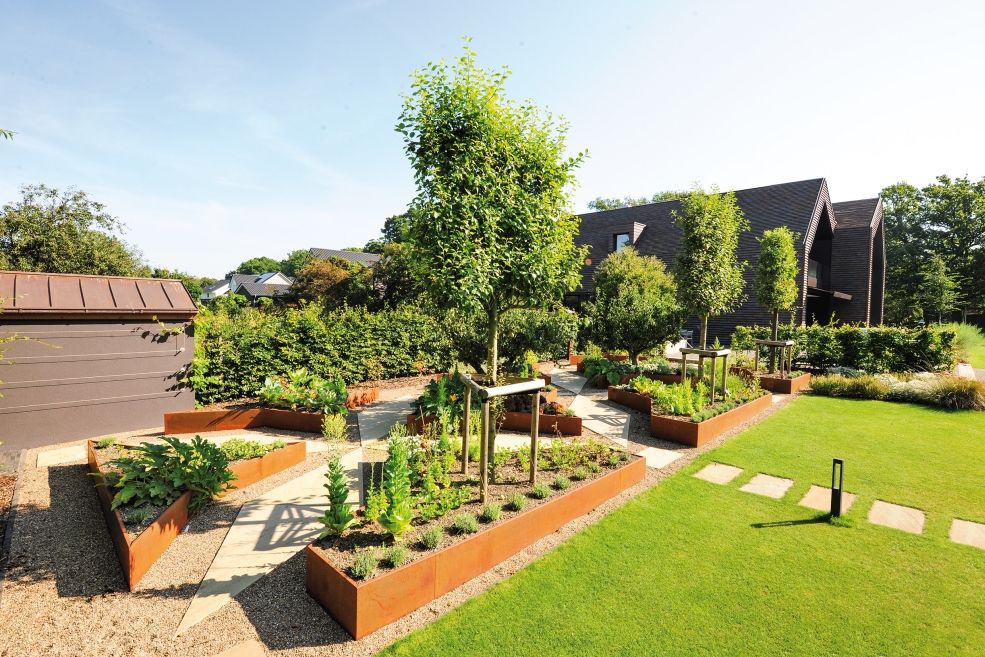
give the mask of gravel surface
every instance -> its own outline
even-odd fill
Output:
[[[0,657],[19,655],[212,655],[251,639],[262,641],[271,655],[371,655],[506,578],[631,499],[687,465],[690,461],[790,402],[788,397],[752,420],[696,450],[651,438],[645,416],[631,411],[630,452],[653,446],[681,451],[683,457],[661,471],[648,469],[644,481],[452,592],[358,642],[353,640],[305,592],[304,552],[300,552],[178,639],[171,637],[242,503],[323,463],[324,453],[309,456],[306,462],[207,506],[152,568],[134,593],[127,590],[84,462],[40,468],[33,467],[38,450],[30,450],[24,470],[11,561],[0,602]],[[605,391],[587,388],[586,396],[603,400]],[[149,430],[139,434],[150,438],[160,434]]]
[[[0,546],[2,546],[4,541],[6,528],[6,523],[17,477],[16,475],[0,475]],[[0,568],[2,568],[3,564],[0,564]]]

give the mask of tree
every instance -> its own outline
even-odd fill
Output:
[[[0,136],[4,137],[5,139],[12,140],[15,133],[11,131],[3,129],[0,129]]]
[[[312,256],[310,252],[305,249],[291,251],[286,258],[279,263],[279,271],[285,275],[292,278],[296,277],[299,273],[308,263]]]
[[[385,221],[384,227],[381,231],[382,237],[369,240],[363,248],[363,252],[381,254],[386,244],[395,243],[404,243],[409,241],[410,213],[406,212],[400,215],[395,215],[388,218]]]
[[[607,199],[599,197],[587,204],[588,208],[597,211],[602,211],[620,208],[629,206],[630,207],[662,202],[682,198],[688,192],[671,190],[671,191],[656,192],[652,197],[633,198],[628,196],[624,199],[612,198]]]
[[[373,267],[374,287],[381,292],[383,303],[388,306],[395,306],[404,301],[418,299],[427,293],[422,281],[423,275],[418,271],[417,262],[410,244],[399,242],[391,242],[384,245],[380,254],[381,258]]]
[[[937,255],[933,255],[922,269],[922,276],[923,280],[919,288],[919,298],[925,306],[937,314],[937,320],[940,325],[945,314],[957,309],[961,300],[960,285],[949,273],[943,258]]]
[[[226,274],[226,278],[230,278],[235,274],[260,274],[280,271],[281,267],[281,262],[269,257],[255,257],[242,262],[236,269]]]
[[[633,247],[627,247],[605,258],[594,273],[592,299],[585,305],[591,341],[608,351],[623,350],[628,351],[634,365],[638,364],[639,353],[661,346],[678,336],[684,319],[675,298],[676,290],[672,277],[666,272],[665,264],[654,256],[640,256]]]
[[[5,204],[0,212],[0,269],[40,272],[132,276],[142,267],[140,251],[120,239],[126,225],[104,211],[104,205],[88,198],[85,192],[70,188],[63,192],[42,184],[21,187],[22,199],[16,203]]]
[[[798,265],[795,247],[795,236],[785,225],[771,230],[764,231],[762,238],[757,239],[760,243],[760,252],[756,275],[756,300],[773,314],[772,327],[772,341],[778,340],[779,312],[792,310],[799,296],[797,281]],[[770,348],[770,373],[774,370],[776,348]]]
[[[895,324],[910,324],[922,315],[918,291],[922,280],[921,271],[924,262],[928,259],[926,228],[923,222],[921,207],[923,200],[919,189],[902,181],[883,189],[880,194],[883,200],[883,216],[886,254],[885,303],[885,322]]]
[[[740,232],[749,229],[749,225],[737,203],[734,192],[720,193],[714,185],[709,194],[696,184],[691,192],[681,199],[682,212],[673,211],[674,220],[682,230],[681,246],[677,256],[674,272],[679,304],[690,314],[700,317],[700,342],[702,350],[707,348],[707,326],[709,317],[732,311],[743,299],[743,272],[748,262],[738,262],[736,252]]]
[[[326,309],[331,310],[347,305],[365,305],[373,299],[375,293],[372,280],[372,270],[362,264],[335,257],[330,257],[323,259],[313,259],[298,275],[291,291],[292,297],[321,303]]]
[[[137,272],[137,275],[161,279],[176,279],[181,281],[194,301],[199,302],[204,287],[216,282],[216,279],[208,277],[197,277],[178,270],[171,270],[160,268],[145,268],[145,270]]]
[[[412,204],[409,237],[422,270],[428,273],[423,282],[432,299],[443,307],[480,312],[485,320],[487,354],[486,373],[492,383],[497,380],[498,334],[501,315],[509,309],[540,307],[560,299],[579,284],[579,271],[588,249],[574,245],[579,220],[569,213],[569,187],[575,182],[574,173],[586,154],[564,158],[567,126],[531,103],[519,104],[506,98],[504,88],[509,72],[486,71],[477,66],[474,53],[466,46],[465,53],[451,66],[439,63],[414,72],[411,92],[405,98],[397,129],[404,137],[405,150],[413,165],[418,192]]]

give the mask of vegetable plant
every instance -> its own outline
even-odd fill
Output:
[[[454,518],[454,528],[460,533],[474,533],[478,531],[478,522],[476,516],[469,514],[460,514]]]
[[[405,437],[393,436],[388,441],[389,455],[384,465],[382,486],[387,502],[376,521],[396,540],[401,540],[404,533],[409,528],[414,516],[411,501],[410,469],[408,465],[408,443]]]
[[[339,457],[335,456],[329,463],[325,477],[329,482],[323,485],[328,490],[329,507],[318,521],[327,528],[318,538],[320,539],[331,535],[340,539],[346,530],[357,523],[350,506],[346,502],[349,491],[347,485],[348,481]]]
[[[300,368],[280,377],[267,377],[261,389],[256,392],[262,405],[282,408],[316,410],[321,410],[325,415],[347,414],[346,403],[348,395],[345,385],[340,378],[324,379],[308,372],[307,368]]]

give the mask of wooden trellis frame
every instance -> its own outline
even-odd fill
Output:
[[[758,377],[759,365],[759,350],[760,346],[770,346],[771,352],[776,349],[780,349],[780,359],[779,366],[781,379],[789,378],[792,368],[794,340],[757,340],[755,342],[756,346],[754,362],[754,370]],[[771,355],[771,363],[775,360]]]
[[[715,396],[717,361],[718,357],[723,359],[723,374],[721,384],[721,391],[722,399],[727,398],[728,357],[732,351],[728,349],[713,350],[701,349],[680,348],[681,357],[681,383],[683,384],[686,378],[687,355],[693,354],[698,356],[699,368],[699,377],[703,367],[703,362],[704,358],[710,358],[712,361],[710,390],[711,394],[710,404],[715,402]]]

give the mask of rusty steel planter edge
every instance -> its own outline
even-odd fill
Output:
[[[692,422],[689,418],[681,419],[669,416],[650,415],[650,430],[651,436],[695,447],[700,446],[771,407],[772,403],[772,394],[768,393],[762,397],[746,403],[732,410],[699,423]]]
[[[638,459],[588,484],[446,548],[437,551],[419,560],[364,582],[356,582],[322,556],[311,543],[306,549],[306,587],[309,594],[356,639],[360,639],[412,612],[483,573],[642,480],[646,470],[645,459]]]

